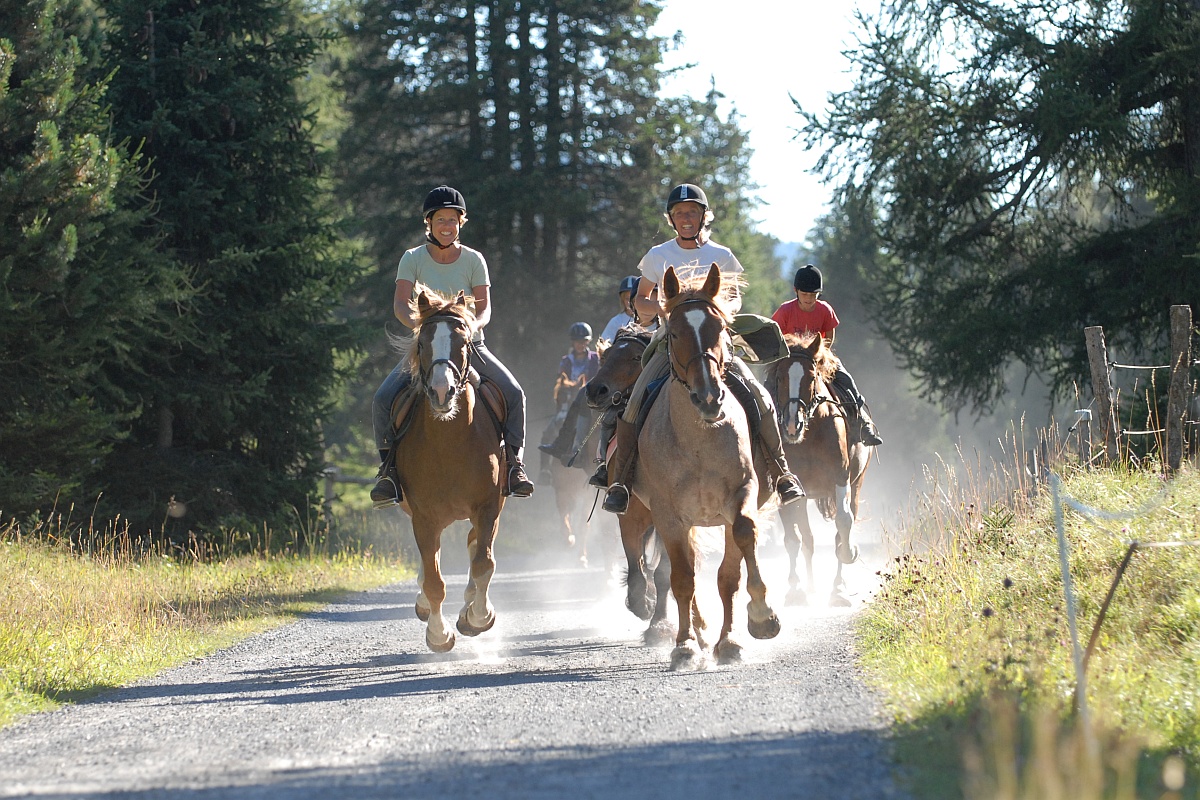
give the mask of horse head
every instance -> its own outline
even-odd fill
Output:
[[[584,387],[586,403],[592,408],[599,409],[620,405],[627,397],[629,392],[642,370],[641,358],[650,340],[650,332],[634,323],[621,328],[600,357],[601,364],[597,373]]]
[[[415,345],[410,368],[421,389],[426,395],[435,418],[442,420],[452,420],[458,412],[458,400],[468,384],[471,341],[475,331],[475,318],[473,309],[462,291],[453,300],[442,297],[426,287],[418,286],[414,302],[418,323],[415,333]]]
[[[731,342],[727,327],[732,319],[731,312],[721,296],[722,276],[717,264],[713,263],[699,288],[682,285],[672,266],[666,270],[662,284],[666,319],[666,345],[672,378],[687,387],[691,401],[705,421],[712,422],[720,418],[725,391],[723,379],[731,353]]]
[[[836,358],[829,350],[823,337],[819,333],[811,337],[786,336],[790,353],[789,357],[773,364],[769,371],[767,383],[772,387],[782,434],[788,444],[799,444],[802,440],[820,404],[833,401],[827,386],[836,368]]]

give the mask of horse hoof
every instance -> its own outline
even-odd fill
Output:
[[[676,637],[676,632],[673,626],[664,621],[660,621],[649,626],[643,634],[643,642],[645,646],[652,647],[659,647],[668,646]]]
[[[461,633],[467,636],[476,636],[489,630],[494,626],[496,619],[496,614],[492,613],[485,625],[477,627],[472,625],[469,621],[467,611],[465,608],[460,614],[457,621],[456,626]]]
[[[830,597],[830,606],[835,607],[848,608],[852,606],[851,602],[845,595],[835,590]]]
[[[748,632],[756,639],[768,639],[773,638],[779,634],[781,630],[781,623],[776,615],[773,613],[768,617],[762,621],[748,620]]]
[[[569,534],[566,539],[568,547],[574,547],[576,543],[576,539],[573,534]]]
[[[742,646],[732,639],[726,639],[717,643],[714,649],[714,655],[719,665],[728,665],[742,662],[743,650]]]
[[[839,543],[836,547],[835,552],[840,563],[845,564],[852,564],[858,561],[860,553],[858,546],[853,547]]]
[[[418,619],[423,622],[427,622],[430,616],[431,609],[427,607],[422,607],[419,603],[414,606],[415,613]]]
[[[456,639],[453,633],[448,634],[446,641],[440,644],[433,642],[430,637],[430,633],[427,629],[426,638],[426,643],[430,650],[436,653],[445,653],[451,651],[455,645]]]
[[[792,587],[787,593],[785,599],[785,604],[789,606],[808,606],[808,601],[807,594],[804,590],[797,587]]]
[[[693,640],[676,647],[672,653],[670,667],[672,671],[689,670],[697,671],[705,668],[704,654]]]

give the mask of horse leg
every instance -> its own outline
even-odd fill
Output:
[[[854,516],[851,510],[850,493],[848,485],[835,485],[836,513],[835,519],[837,531],[835,550],[838,560],[842,564],[853,564],[859,559],[859,548],[850,545],[850,536],[854,520]]]
[[[834,607],[851,607],[851,602],[845,593],[846,585],[842,577],[842,572],[843,564],[839,561],[830,598],[830,605]]]
[[[413,518],[413,529],[421,560],[419,575],[421,588],[416,607],[418,617],[426,621],[426,645],[434,652],[447,652],[455,646],[455,636],[448,628],[442,613],[442,607],[446,594],[445,583],[440,572],[440,542],[441,530],[428,521]]]
[[[807,515],[806,508],[806,502],[785,507],[781,507],[778,512],[784,532],[783,536],[785,549],[788,555],[789,563],[788,583],[789,587],[785,600],[786,605],[807,605],[808,600],[806,591],[799,586],[800,581],[797,567],[801,546],[801,540],[797,530],[798,523],[797,518],[800,514]]]
[[[758,533],[756,520],[750,514],[742,513],[732,524],[732,539],[746,564],[747,570],[746,586],[751,599],[747,606],[748,616],[747,620],[749,633],[755,638],[766,639],[775,637],[781,630],[780,621],[768,603],[766,586],[761,574],[757,554],[757,543]]]
[[[815,548],[815,542],[810,519],[806,508],[801,510],[801,514],[798,518],[798,523],[801,542],[801,551],[804,556],[805,564],[806,592],[812,594],[815,590],[815,584],[813,570],[813,559]]]
[[[488,591],[495,568],[493,546],[498,527],[499,505],[489,504],[487,508],[473,514],[471,531],[468,536],[468,555],[470,559],[470,574],[465,595],[465,602],[457,621],[457,629],[466,636],[475,636],[491,629],[495,623],[496,615],[488,596]]]
[[[672,528],[665,529],[656,518],[656,527],[666,548],[670,563],[670,587],[675,597],[678,615],[678,626],[675,647],[671,655],[671,670],[687,668],[697,669],[703,667],[703,655],[693,631],[691,613],[695,590],[696,554],[691,529],[672,519]]]
[[[567,547],[575,547],[576,539],[572,526],[571,514],[574,500],[566,481],[565,476],[560,477],[557,473],[554,482],[554,490],[556,506],[562,525],[566,532],[566,539]],[[567,469],[558,465],[556,472]]]
[[[651,611],[649,601],[649,590],[645,573],[646,551],[645,542],[647,530],[650,526],[649,512],[641,502],[635,498],[631,498],[630,507],[626,514],[617,518],[622,547],[626,560],[626,593],[625,604],[628,610],[640,619],[647,620],[651,618]]]
[[[726,536],[724,556],[718,569],[717,580],[723,613],[723,622],[719,637],[713,652],[719,664],[726,664],[740,662],[742,657],[742,646],[732,637],[733,617],[733,601],[741,581],[742,552],[736,543],[732,525],[726,525],[725,530]]]
[[[652,574],[655,593],[653,610],[649,621],[649,625],[643,636],[644,643],[649,646],[665,646],[675,638],[677,631],[667,617],[671,592],[671,570],[670,561],[660,537],[652,533],[650,545],[655,549],[652,555],[653,570]],[[695,598],[693,598],[693,623],[699,648],[704,649],[701,633],[704,623],[698,614]]]

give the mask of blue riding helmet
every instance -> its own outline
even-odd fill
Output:
[[[621,279],[619,284],[618,293],[619,295],[628,291],[632,295],[636,293],[641,276],[631,275]]]
[[[592,337],[592,329],[586,322],[576,322],[571,325],[569,331],[569,338],[573,340],[585,340],[590,341]]]

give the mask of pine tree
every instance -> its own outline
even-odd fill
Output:
[[[163,252],[194,269],[199,296],[193,313],[199,336],[175,343],[167,365],[148,382],[147,414],[112,461],[121,474],[140,476],[112,489],[122,504],[140,509],[143,519],[158,520],[172,496],[189,508],[186,526],[290,524],[305,516],[323,463],[320,422],[343,378],[336,352],[352,344],[345,327],[335,322],[334,312],[358,270],[330,204],[326,157],[313,140],[314,115],[296,89],[328,37],[303,26],[298,7],[287,0],[233,0],[199,3],[183,0],[109,0],[107,57],[116,72],[111,89],[116,128],[151,158],[157,212],[151,230]]]
[[[89,9],[68,0],[0,3],[0,175],[0,512],[10,515],[67,511],[72,504],[91,506],[104,485],[106,456],[125,438],[142,411],[133,387],[159,359],[166,342],[188,335],[179,313],[188,300],[187,274],[140,242],[136,231],[150,210],[142,193],[144,161],[130,156],[111,138],[105,81],[85,78],[98,41]]]

